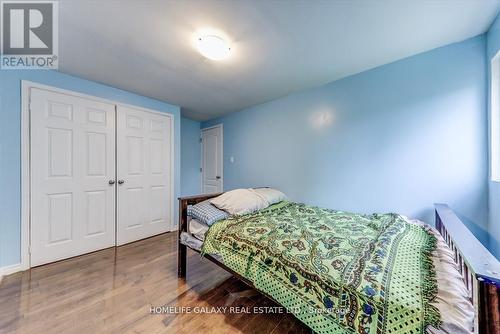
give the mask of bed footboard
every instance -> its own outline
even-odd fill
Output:
[[[474,333],[485,334],[500,334],[500,264],[496,258],[487,250],[456,215],[446,204],[435,204],[436,229],[440,232],[446,242],[455,255],[455,260],[462,275],[466,286],[468,290],[471,301],[474,306],[476,313]]]
[[[201,202],[211,198],[219,196],[222,193],[216,193],[214,194],[209,194],[193,196],[182,197],[178,198],[179,202],[179,219],[178,242],[178,277],[183,279],[186,275],[187,257],[187,246],[180,242],[180,236],[182,232],[188,232],[187,215],[187,209],[188,205],[193,205]]]

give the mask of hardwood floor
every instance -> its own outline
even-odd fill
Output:
[[[288,314],[254,312],[254,306],[278,306],[260,294],[233,300],[231,293],[248,289],[245,285],[214,264],[189,250],[187,277],[183,280],[177,278],[177,233],[168,233],[117,248],[113,248],[39,267],[6,277],[0,282],[0,333],[199,333],[310,333],[309,329],[292,316]],[[228,306],[226,313],[194,313],[199,311],[211,312],[214,308]],[[184,306],[184,313],[166,313],[162,311],[180,312]],[[242,313],[238,311],[250,309],[250,313]]]

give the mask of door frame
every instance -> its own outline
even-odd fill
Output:
[[[201,164],[200,168],[201,172],[200,183],[200,193],[203,193],[203,176],[204,170],[203,172],[204,159],[203,161],[204,156],[202,139],[203,137],[203,131],[210,130],[216,128],[220,128],[221,134],[221,162],[220,160],[221,168],[221,191],[223,191],[224,187],[224,157],[223,153],[224,145],[223,132],[224,134],[223,127],[223,123],[221,123],[216,125],[204,128],[200,130],[200,142],[201,150],[200,148],[201,155],[201,159],[200,157]]]
[[[162,112],[116,101],[78,92],[26,80],[21,80],[21,245],[21,261],[17,271],[23,271],[31,268],[31,168],[30,153],[31,149],[30,138],[31,133],[30,128],[30,92],[32,88],[35,88],[92,100],[104,103],[113,104],[117,107],[120,106],[138,109],[147,112],[164,116],[170,118],[170,141],[171,157],[170,194],[171,198],[170,209],[171,231],[175,228],[174,198],[175,164],[175,138],[174,134],[175,126],[175,118],[173,114],[166,112]],[[115,227],[117,217],[115,215]],[[116,107],[114,113],[118,112]],[[115,128],[115,137],[116,135],[116,126]]]

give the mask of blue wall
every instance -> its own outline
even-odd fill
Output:
[[[199,141],[200,135],[200,122],[199,122],[182,117],[181,120],[181,195],[193,195],[201,193],[201,174],[199,170],[201,163],[201,146]]]
[[[458,212],[481,241],[487,245],[487,125],[486,100],[485,35],[477,37],[386,65],[315,88],[295,94],[203,123],[202,127],[224,123],[224,189],[268,185],[283,190],[291,199],[325,207],[366,213],[394,211],[433,223],[433,202],[445,202]],[[230,163],[230,157],[234,157],[234,163]]]
[[[490,248],[496,257],[500,259],[500,182],[490,181],[489,184],[489,210],[490,218],[489,220]],[[493,24],[487,34],[487,56],[489,87],[491,87],[491,61],[500,49],[500,17],[499,15]],[[491,101],[491,92],[489,88],[488,101]],[[491,106],[489,102],[488,107],[489,115],[491,111]]]
[[[21,152],[20,140],[21,116],[21,80],[27,80],[88,94],[120,102],[144,107],[173,114],[175,125],[175,160],[174,193],[176,198],[180,192],[180,108],[176,106],[121,90],[54,71],[18,70],[1,71],[0,76],[0,267],[13,264],[20,263],[20,233],[21,197],[20,180],[21,166],[20,162]]]

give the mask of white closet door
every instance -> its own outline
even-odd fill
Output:
[[[115,186],[108,182],[115,179],[115,106],[66,94],[32,88],[30,97],[31,159],[31,265],[35,266],[113,246],[115,242]]]
[[[120,245],[172,230],[172,172],[171,164],[173,158],[171,147],[172,121],[169,115],[163,115],[129,107],[117,106],[117,164],[118,193],[117,220],[117,244]]]

